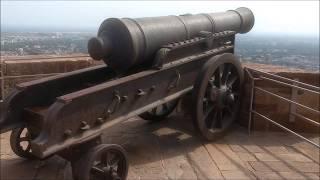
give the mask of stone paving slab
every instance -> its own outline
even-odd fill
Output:
[[[171,179],[288,179],[319,179],[319,150],[297,138],[285,133],[279,133],[255,132],[249,136],[244,128],[236,126],[223,138],[215,142],[207,142],[203,140],[195,133],[190,119],[181,115],[174,115],[159,123],[152,123],[144,121],[138,118],[133,118],[106,130],[103,136],[103,143],[113,143],[122,145],[128,151],[130,166],[128,179],[146,180]],[[9,133],[0,135],[1,139],[0,150],[1,180],[16,180],[20,179],[41,180],[72,180],[72,176],[70,164],[66,161],[58,156],[54,156],[44,161],[26,161],[14,155],[9,146]],[[319,141],[319,135],[308,135],[316,141]]]

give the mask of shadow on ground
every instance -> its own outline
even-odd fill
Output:
[[[137,118],[130,119],[105,130],[103,137],[103,143],[110,143],[122,145],[128,153],[130,165],[129,179],[182,179],[186,178],[191,179],[251,179],[264,178],[275,179],[280,178],[315,179],[319,178],[319,155],[313,147],[298,139],[283,133],[272,133],[258,132],[248,136],[245,129],[240,127],[236,126],[223,138],[215,142],[207,142],[197,135],[194,130],[190,117],[186,117],[182,115],[173,115],[162,121],[155,123],[148,122]],[[44,161],[25,161],[13,155],[8,148],[8,135],[1,136],[1,145],[6,147],[1,149],[1,179],[72,179],[70,165],[68,162],[57,156],[52,157]],[[314,138],[319,141],[318,137]]]

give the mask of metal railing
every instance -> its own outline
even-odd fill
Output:
[[[245,68],[245,71],[249,77],[251,89],[250,95],[250,99],[248,127],[248,131],[249,135],[251,132],[253,121],[253,115],[256,115],[260,117],[278,127],[296,136],[317,147],[320,148],[319,144],[292,130],[286,127],[266,116],[254,109],[254,104],[255,94],[257,90],[267,95],[272,96],[280,100],[289,104],[290,108],[289,116],[296,117],[309,123],[320,128],[320,123],[312,119],[306,117],[296,112],[296,107],[300,107],[302,110],[307,111],[320,117],[320,111],[307,106],[297,102],[296,99],[296,94],[290,99],[281,96],[256,85],[256,81],[268,81],[276,84],[283,87],[288,87],[292,89],[309,92],[318,96],[320,95],[320,87],[319,87],[304,83],[277,75],[269,73],[248,68]]]

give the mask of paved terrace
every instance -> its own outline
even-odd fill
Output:
[[[122,144],[129,153],[130,167],[128,179],[233,179],[319,179],[319,150],[303,141],[291,135],[284,133],[278,133],[256,132],[249,137],[245,128],[237,126],[226,136],[218,141],[209,143],[202,140],[193,133],[192,124],[189,118],[181,115],[174,115],[159,123],[151,123],[138,119],[131,119],[106,130],[103,139],[104,143],[113,143]],[[70,166],[66,161],[59,157],[55,156],[43,162],[37,161],[27,161],[17,157],[12,153],[9,144],[9,133],[1,135],[1,179],[26,179],[53,180],[72,179]],[[319,143],[319,135],[315,136],[309,136]]]

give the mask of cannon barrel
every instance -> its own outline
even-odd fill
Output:
[[[98,31],[97,37],[91,38],[88,43],[88,51],[91,57],[96,60],[104,60],[105,63],[116,70],[124,71],[137,65],[140,65],[144,63],[150,63],[153,59],[153,57],[159,48],[164,45],[189,39],[198,36],[200,31],[206,31],[214,33],[228,30],[237,32],[238,33],[246,33],[252,29],[254,22],[254,16],[251,10],[244,7],[240,7],[235,10],[231,10],[224,12],[193,15],[189,14],[177,16],[150,17],[133,19],[129,18],[111,18],[104,20]]]

